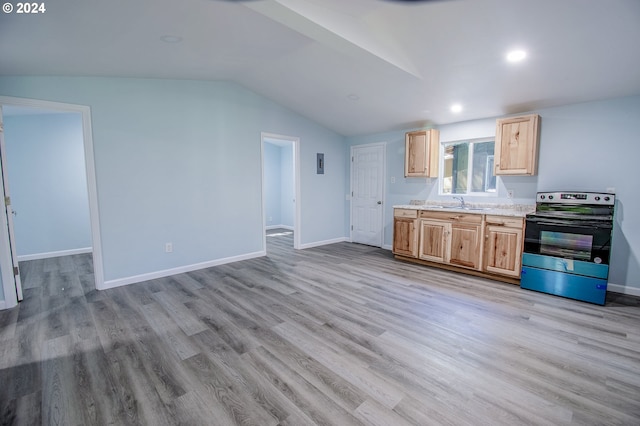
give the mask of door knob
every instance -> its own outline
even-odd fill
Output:
[[[382,201],[378,201],[377,203],[378,205],[382,204]]]

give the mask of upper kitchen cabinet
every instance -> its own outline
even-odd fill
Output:
[[[424,130],[405,133],[405,177],[438,177],[439,131],[435,129]]]
[[[526,116],[512,117],[497,120],[496,136],[495,143],[495,175],[535,175],[537,172],[537,163],[539,115],[528,115]]]

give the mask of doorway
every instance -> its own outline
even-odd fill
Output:
[[[45,157],[41,166],[44,181],[49,178],[51,196],[49,200],[39,199],[34,203],[35,194],[24,188],[25,180],[24,169],[18,175],[5,172],[24,168],[24,164],[13,164],[17,157],[7,156],[7,149],[1,151],[3,163],[3,189],[10,194],[13,187],[17,198],[13,199],[2,197],[2,222],[8,226],[0,228],[0,267],[4,300],[0,300],[0,308],[11,308],[20,301],[21,283],[18,260],[27,260],[87,252],[92,252],[95,285],[98,290],[103,279],[97,206],[97,197],[91,128],[90,107],[53,102],[5,97],[0,97],[0,115],[3,110],[9,113],[9,117],[0,117],[4,123],[3,140],[7,138],[7,122],[15,132],[27,132],[50,143],[55,143],[56,139],[65,140],[64,136],[52,134],[38,135],[38,131],[58,128],[50,125],[28,125],[37,118],[28,115],[47,117],[49,122],[58,122],[63,117],[78,125],[77,134],[79,146],[70,151],[68,146],[47,146],[45,142],[36,149],[48,150],[51,160],[59,154],[58,161],[65,156],[77,158],[66,158],[67,163],[77,162],[74,167],[69,167],[59,175],[54,175],[51,169],[47,169]],[[31,229],[33,224],[38,223],[38,212],[35,204],[44,202],[45,210],[55,201],[58,205],[58,215],[49,225],[55,227],[55,221],[62,228],[62,221],[75,222],[74,214],[85,215],[83,233],[74,249],[66,250],[54,249],[65,245],[48,245],[43,241],[38,241],[38,236],[47,233]],[[71,198],[70,193],[79,190],[71,182],[81,180],[83,193]],[[84,206],[84,211],[76,212],[78,199]],[[19,252],[17,247],[27,247],[28,254]],[[71,237],[60,232],[59,239]],[[11,183],[10,177],[16,178],[15,185]],[[14,227],[14,220],[19,218],[18,225]],[[39,195],[46,198],[45,190]],[[20,207],[15,202],[20,198]]]
[[[351,242],[379,247],[383,246],[384,194],[385,158],[386,143],[351,146]]]
[[[264,227],[264,246],[266,252],[267,246],[267,238],[284,237],[282,241],[292,241],[294,250],[300,247],[300,236],[299,227],[300,219],[299,186],[299,138],[266,133],[262,133],[261,137],[262,143],[262,204]]]

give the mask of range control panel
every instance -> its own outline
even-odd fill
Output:
[[[615,194],[607,193],[581,192],[539,192],[536,197],[538,203],[578,204],[601,205],[614,205],[615,201]]]

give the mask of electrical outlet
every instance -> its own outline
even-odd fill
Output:
[[[507,193],[507,198],[509,199],[513,199],[514,197],[514,191],[512,190],[508,190]]]
[[[165,243],[165,252],[168,253],[172,253],[173,251],[173,247],[171,242],[167,242],[169,243]]]
[[[396,179],[395,176],[392,176],[390,179],[390,183],[392,184],[396,183]]]
[[[613,187],[607,187],[606,190],[607,194],[608,193],[614,194],[615,192],[615,188]]]

